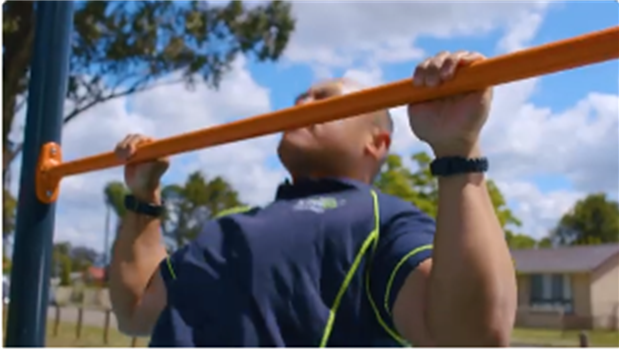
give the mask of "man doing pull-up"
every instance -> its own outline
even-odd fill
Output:
[[[203,230],[194,241],[168,256],[162,242],[159,217],[161,210],[160,179],[168,167],[168,159],[125,166],[125,181],[132,194],[125,199],[128,211],[114,245],[110,276],[110,294],[120,330],[128,334],[151,336],[151,346],[383,346],[412,344],[416,346],[507,346],[515,316],[516,302],[515,274],[506,242],[487,190],[483,175],[488,165],[479,147],[479,135],[489,113],[493,90],[484,90],[408,106],[411,131],[430,146],[435,157],[431,170],[438,179],[438,214],[435,221],[410,203],[382,193],[370,186],[389,151],[393,126],[388,111],[380,111],[282,133],[277,155],[293,179],[278,188],[274,201],[265,207],[226,215],[204,223]],[[413,83],[429,90],[455,77],[458,69],[484,57],[472,52],[441,53],[422,62],[415,70]],[[357,90],[359,86],[348,80],[339,79],[314,86],[296,100],[299,105]],[[129,135],[115,149],[119,158],[129,160],[140,144],[151,140],[142,135]]]

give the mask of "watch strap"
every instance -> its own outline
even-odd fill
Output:
[[[488,159],[484,157],[480,158],[450,157],[442,157],[434,160],[430,165],[430,171],[433,176],[442,177],[471,173],[484,173],[488,171],[489,167]]]
[[[138,199],[133,195],[130,194],[125,196],[124,203],[126,209],[135,213],[153,217],[159,217],[163,214],[164,206],[152,203],[143,202]]]

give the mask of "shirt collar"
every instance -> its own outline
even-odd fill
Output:
[[[306,197],[314,195],[330,193],[353,189],[367,188],[369,185],[356,180],[341,178],[323,178],[319,179],[303,179],[296,181],[293,183],[288,179],[278,187],[276,194],[276,200],[287,200]]]

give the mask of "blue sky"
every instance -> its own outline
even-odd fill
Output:
[[[550,108],[554,111],[562,111],[593,89],[596,91],[615,95],[619,93],[619,63],[614,61],[545,76],[530,101],[537,105]],[[552,5],[531,45],[540,45],[550,42],[565,39],[618,25],[619,21],[619,5],[613,1],[573,1]],[[274,109],[287,108],[298,92],[302,91],[315,80],[314,73],[310,67],[299,65],[265,64],[251,63],[249,67],[254,79],[259,83],[270,88],[270,100]],[[416,43],[427,52],[454,51],[462,48],[483,53],[489,57],[497,54],[496,45],[503,33],[497,30],[487,35],[472,37],[439,39],[433,38],[421,38]],[[543,192],[570,187],[569,180],[559,175],[552,176],[536,176],[531,178]],[[388,82],[409,77],[412,71],[411,62],[383,66],[383,75]],[[270,165],[276,166],[277,160],[273,159]]]
[[[553,5],[531,45],[539,45],[549,42],[565,39],[618,25],[619,21],[619,5],[613,1],[574,1]],[[617,82],[607,78],[611,76],[618,76],[619,65],[616,61],[547,76],[542,83],[542,89],[534,96],[534,102],[560,109],[567,107],[570,103],[594,87],[600,92],[617,93],[619,88]],[[313,73],[310,67],[294,65],[287,67],[277,64],[251,63],[250,70],[255,79],[262,85],[269,86],[271,90],[271,103],[275,109],[287,107],[295,96],[295,91],[301,91],[314,81]],[[457,50],[461,48],[481,52],[488,56],[494,56],[496,52],[496,45],[502,33],[496,31],[490,34],[474,38],[462,38],[448,39],[422,38],[416,43],[428,52],[439,52],[443,50]],[[412,71],[411,64],[407,62],[388,66],[384,70],[385,79],[390,81],[408,77]]]

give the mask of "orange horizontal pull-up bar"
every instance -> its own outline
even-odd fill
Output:
[[[481,61],[458,71],[456,78],[435,88],[417,87],[412,84],[412,79],[407,79],[354,93],[281,110],[156,141],[139,148],[130,162],[139,162],[222,144],[331,121],[374,111],[481,89],[487,87],[619,58],[619,26],[604,30],[544,45]],[[63,177],[122,165],[124,163],[110,152],[67,162],[61,162],[60,147],[55,144],[46,144],[42,150],[39,167],[40,174],[37,185],[37,195],[42,202],[51,202],[56,199],[58,183]]]

